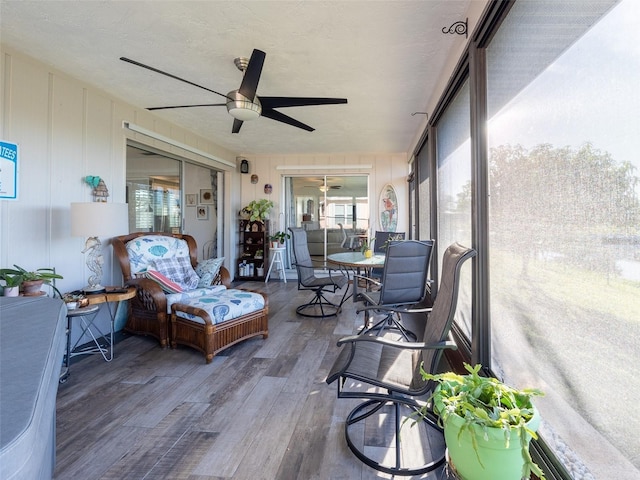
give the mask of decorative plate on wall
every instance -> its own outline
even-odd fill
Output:
[[[213,193],[212,189],[200,189],[200,203],[206,205],[213,205]]]
[[[394,187],[390,184],[388,184],[383,187],[380,197],[379,210],[380,227],[382,231],[395,232],[397,228],[398,218],[397,196]]]

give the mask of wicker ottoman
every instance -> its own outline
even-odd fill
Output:
[[[176,303],[171,306],[171,347],[176,349],[178,344],[189,346],[203,352],[207,363],[211,362],[215,354],[232,345],[249,338],[261,335],[265,340],[268,336],[268,300],[265,294],[248,290],[232,289],[228,289],[211,295],[190,299],[182,303]]]

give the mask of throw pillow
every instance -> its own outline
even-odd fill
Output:
[[[172,281],[180,285],[183,290],[191,290],[196,288],[198,284],[199,278],[192,266],[189,257],[170,257],[168,258],[158,259],[153,262],[156,270],[158,271],[167,277]]]
[[[172,281],[168,278],[158,271],[152,270],[147,270],[145,273],[146,278],[148,278],[156,282],[160,285],[164,292],[169,293],[180,293],[184,290],[179,285]]]
[[[198,287],[206,287],[210,286],[217,275],[224,260],[224,257],[204,260],[197,265],[195,271],[199,278]]]

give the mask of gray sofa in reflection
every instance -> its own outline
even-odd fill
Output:
[[[327,254],[329,254],[347,251],[346,244],[347,235],[344,229],[341,224],[340,224],[338,229],[327,229]],[[306,230],[308,246],[310,255],[315,256],[320,256],[324,255],[324,229],[318,229],[314,230]]]
[[[13,480],[24,479],[52,479],[55,463],[55,451],[56,399],[62,362],[66,344],[66,306],[61,300],[44,297],[0,297],[0,478]]]

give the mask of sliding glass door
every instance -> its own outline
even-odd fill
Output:
[[[285,178],[285,227],[300,227],[306,230],[311,255],[324,258],[329,254],[348,250],[352,238],[369,230],[369,201],[367,176],[323,176],[293,176]]]
[[[182,214],[180,206],[181,188],[180,170],[182,162],[133,147],[128,147],[127,162],[127,194],[129,206],[129,232],[151,231],[173,233],[179,233],[182,225]]]
[[[127,201],[129,205],[129,232],[150,232],[187,233],[195,238],[198,246],[198,259],[207,259],[222,255],[222,223],[218,216],[222,202],[222,174],[208,167],[193,163],[142,145],[127,145]]]

